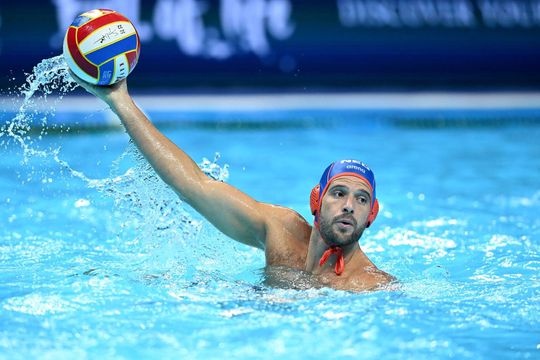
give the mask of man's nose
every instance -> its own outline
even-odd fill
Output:
[[[346,196],[344,200],[343,208],[343,212],[346,213],[354,213],[354,197],[352,196]]]

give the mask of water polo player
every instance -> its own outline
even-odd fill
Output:
[[[333,163],[324,172],[319,183],[311,193],[311,209],[315,219],[313,227],[293,209],[259,202],[230,185],[207,177],[190,157],[161,133],[135,104],[129,94],[125,80],[108,87],[90,85],[73,75],[81,86],[107,103],[119,118],[133,141],[160,177],[188,203],[224,234],[239,242],[264,250],[267,269],[278,268],[296,269],[300,272],[309,274],[312,286],[327,286],[337,289],[359,291],[380,288],[394,280],[392,276],[378,269],[368,258],[361,249],[358,242],[365,228],[371,225],[376,217],[378,209],[374,173],[364,164],[355,160],[344,160]]]

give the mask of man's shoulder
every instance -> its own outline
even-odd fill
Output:
[[[268,210],[266,241],[266,256],[268,265],[279,265],[288,266],[294,268],[304,268],[312,227],[302,216],[292,209],[275,205],[269,205]]]
[[[306,231],[311,232],[311,225],[307,222],[305,218],[301,216],[298,212],[290,208],[278,205],[269,204],[265,204],[267,215],[268,222],[267,226],[279,228],[285,227],[288,231],[292,231],[294,233],[305,233]]]

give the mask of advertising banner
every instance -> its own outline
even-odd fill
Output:
[[[287,89],[300,91],[403,88],[479,88],[492,87],[515,88],[536,88],[540,83],[540,0],[251,0],[110,0],[96,1],[74,0],[21,0],[0,3],[0,85],[5,88],[43,59],[60,54],[65,31],[77,14],[93,8],[115,9],[132,20],[139,32],[142,48],[139,63],[130,79],[131,87],[142,90],[185,91],[230,89]]]

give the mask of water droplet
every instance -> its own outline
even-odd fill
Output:
[[[82,207],[86,207],[90,205],[90,201],[86,199],[78,199],[75,203],[75,207],[78,208]]]

